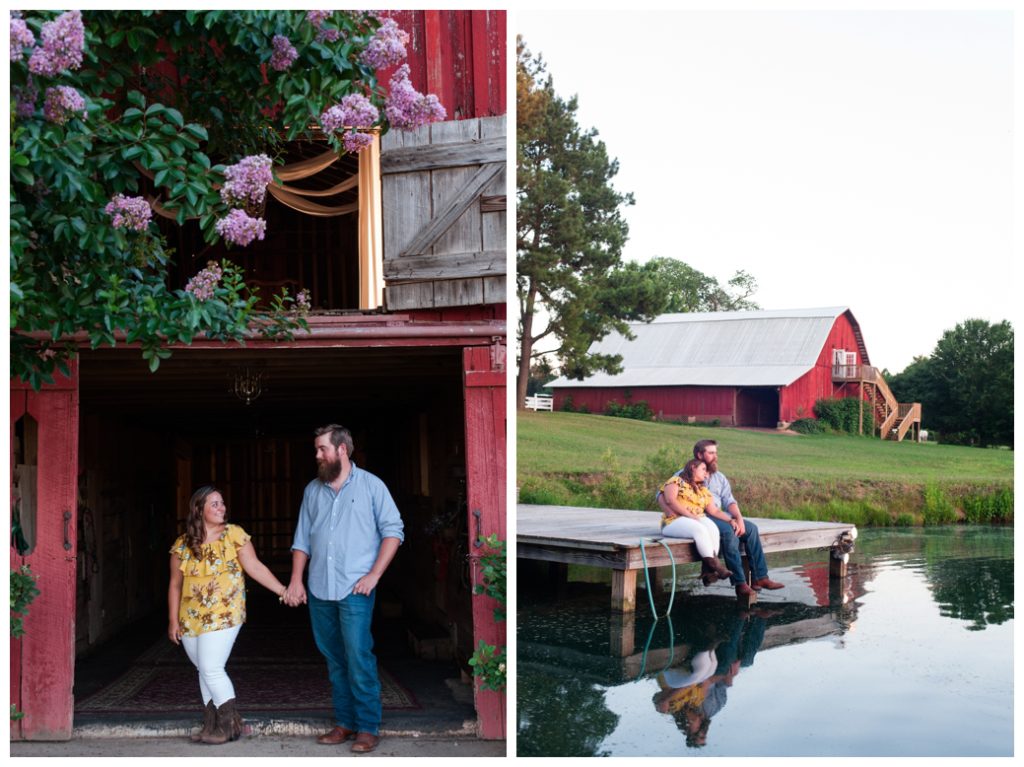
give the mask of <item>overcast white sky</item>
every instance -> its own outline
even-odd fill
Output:
[[[873,365],[898,373],[918,355],[929,355],[943,332],[965,319],[1012,320],[1013,50],[1013,16],[1007,11],[629,11],[520,11],[512,19],[533,54],[542,53],[560,96],[579,95],[579,124],[596,128],[621,167],[614,186],[635,195],[637,205],[626,209],[631,234],[623,256],[640,262],[654,256],[675,257],[724,282],[739,268],[752,273],[760,285],[754,298],[765,310],[848,305],[860,323]]]

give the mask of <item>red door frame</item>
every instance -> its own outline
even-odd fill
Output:
[[[37,578],[39,594],[29,607],[24,620],[25,637],[11,640],[11,700],[25,716],[11,725],[11,740],[68,740],[71,736],[73,721],[73,699],[77,537],[77,481],[79,400],[77,366],[73,366],[69,378],[60,377],[37,392],[21,381],[11,381],[11,443],[16,421],[27,413],[35,419],[38,429],[36,540],[34,551],[23,557],[11,546],[11,569],[27,564]]]
[[[468,518],[470,537],[469,550],[473,585],[480,583],[479,559],[483,551],[477,541],[493,533],[506,541],[506,393],[505,348],[503,341],[496,341],[493,346],[463,348],[465,437],[466,443]],[[506,694],[482,689],[477,679],[475,686],[475,702],[478,719],[478,736],[487,739],[506,739]],[[493,646],[505,646],[507,641],[505,623],[497,624],[492,613],[497,603],[492,599],[482,595],[472,597],[474,636],[474,647],[482,640]]]

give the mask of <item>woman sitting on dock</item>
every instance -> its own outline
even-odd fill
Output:
[[[661,486],[657,499],[664,513],[661,522],[664,537],[693,539],[702,561],[701,577],[705,585],[730,576],[731,572],[723,567],[718,560],[720,541],[720,532],[708,515],[728,519],[726,515],[716,507],[711,494],[703,484],[707,476],[707,468],[703,460],[691,459],[679,474],[672,477]]]

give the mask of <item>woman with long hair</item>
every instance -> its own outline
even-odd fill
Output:
[[[663,535],[668,537],[693,539],[702,561],[702,579],[706,585],[718,579],[728,578],[732,573],[719,563],[720,532],[709,516],[728,517],[715,506],[710,492],[703,484],[707,476],[707,465],[699,459],[692,459],[675,475],[662,485],[657,498],[664,513],[661,522]]]
[[[243,723],[236,704],[234,688],[225,671],[225,666],[238,633],[246,618],[245,573],[282,599],[286,588],[257,557],[249,536],[240,526],[227,523],[227,509],[221,493],[212,485],[197,489],[190,500],[185,533],[177,538],[170,551],[170,583],[168,593],[169,626],[168,635],[172,642],[183,645],[190,660],[197,668],[204,709],[202,729],[191,738],[198,742],[219,745],[242,735]]]

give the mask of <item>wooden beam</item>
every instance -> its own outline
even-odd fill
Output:
[[[430,255],[405,256],[384,261],[384,274],[389,283],[399,284],[403,281],[418,281],[426,279],[451,279],[503,275],[506,271],[506,251],[479,251]]]
[[[403,257],[424,254],[466,211],[480,195],[482,191],[505,167],[504,162],[483,164],[474,175],[420,231],[406,246],[399,255]]]
[[[418,146],[388,150],[382,153],[380,164],[382,175],[451,168],[456,167],[494,163],[505,163],[507,156],[507,144],[505,136],[470,141]]]

